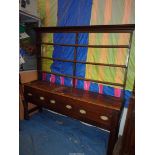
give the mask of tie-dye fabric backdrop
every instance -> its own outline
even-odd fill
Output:
[[[38,12],[41,18],[42,26],[48,27],[49,26],[68,26],[97,25],[120,24],[134,24],[135,12],[134,4],[135,5],[134,0],[45,0],[38,0]],[[125,64],[126,60],[126,49],[112,49],[90,48],[78,48],[77,56],[77,60],[83,61],[116,64]],[[102,66],[77,64],[77,69],[76,76],[90,78],[96,80],[105,80],[103,81],[122,83],[124,70],[119,68],[113,68]],[[87,33],[80,33],[78,44],[91,44],[106,45],[115,44],[113,45],[122,44],[127,44],[128,38],[129,36],[126,34],[98,34],[92,33],[88,35]],[[121,95],[122,90],[118,87],[114,87],[97,83],[87,81],[77,80],[76,83],[76,87],[87,90],[96,92],[102,94],[106,94],[118,97]],[[51,46],[42,46],[42,55],[47,57],[51,57],[64,59],[68,59],[73,60],[73,55],[74,47]],[[57,61],[45,60],[44,58],[42,65],[43,71],[52,71],[58,73],[72,75],[73,64],[71,63]],[[131,95],[131,92],[133,88],[135,72],[134,43],[134,35],[133,37],[129,66],[127,77],[126,92],[125,90],[126,106],[128,100]],[[66,43],[72,44],[75,43],[75,34],[60,34],[43,34],[43,42]],[[71,86],[73,81],[71,79],[53,75],[45,73],[43,73],[43,80],[47,80],[52,82],[64,85]]]

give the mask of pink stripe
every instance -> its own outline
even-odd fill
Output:
[[[61,85],[64,85],[64,77],[60,77]]]
[[[42,79],[45,80],[46,80],[46,73],[42,73]]]
[[[76,78],[75,80],[75,87],[77,87],[77,84],[78,80]]]
[[[117,88],[114,88],[114,96],[116,97],[120,97],[121,95],[121,89]]]
[[[55,83],[55,75],[51,74],[51,78],[50,79],[51,83]]]
[[[90,81],[84,81],[84,90],[89,90],[90,85]]]
[[[103,85],[101,84],[97,85],[99,86],[99,94],[103,94]]]

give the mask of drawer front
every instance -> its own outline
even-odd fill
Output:
[[[47,107],[52,99],[53,102],[54,103],[54,100],[52,96],[54,96],[50,93],[48,93],[44,91],[29,87],[25,87],[24,90],[25,97],[27,102],[32,102],[34,104],[39,105],[45,107]],[[55,104],[53,104],[51,104],[53,105]]]
[[[85,122],[87,122],[91,124],[109,129],[111,124],[112,114],[112,110],[110,110],[100,106],[94,104],[81,101],[80,101],[66,97],[60,97],[61,101],[60,102],[61,106],[64,107],[62,110],[63,111],[64,108],[67,109],[68,111],[72,111],[76,116],[74,117]]]
[[[106,129],[109,130],[111,125],[112,115],[113,111],[109,109],[107,109],[101,106],[90,103],[85,102],[77,100],[76,100],[73,98],[67,97],[60,94],[55,94],[48,92],[42,91],[44,90],[40,90],[33,88],[25,87],[24,90],[25,95],[28,102],[31,102],[40,106],[42,106],[51,110],[67,115],[80,120]]]

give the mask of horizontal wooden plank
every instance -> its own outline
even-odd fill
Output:
[[[44,57],[40,57],[43,59],[53,60],[65,62],[79,63],[84,64],[97,65],[104,66],[115,67],[126,68],[126,65],[122,65],[112,64],[98,63],[94,62],[90,62],[78,61],[64,59],[54,58]]]
[[[86,33],[90,32],[88,33],[94,33],[92,32],[99,33],[128,33],[133,32],[135,28],[135,25],[133,24],[123,24],[119,25],[100,25],[84,26],[70,26],[54,27],[39,27],[35,28],[35,31],[42,33],[74,33],[79,32]]]
[[[81,47],[96,48],[130,48],[129,45],[87,45],[73,44],[65,44],[53,43],[43,42],[40,44],[45,45],[51,45],[55,46],[53,45],[58,46],[62,46],[77,47]]]
[[[36,106],[34,107],[27,111],[29,112],[27,113],[31,113],[37,110],[39,110],[39,109],[38,105],[36,108]]]

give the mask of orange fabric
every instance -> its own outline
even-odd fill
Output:
[[[132,0],[125,0],[124,9],[124,14],[122,24],[128,24],[130,20],[131,10],[131,8]],[[125,64],[125,61],[126,55],[128,51],[125,50],[127,49],[118,49],[118,51],[116,57],[116,64]],[[116,76],[115,81],[120,83],[122,82],[124,77],[122,75],[122,71],[121,69],[117,69],[116,72]],[[119,46],[120,45],[126,44],[126,39],[127,41],[128,37],[126,34],[120,34],[118,42]]]
[[[105,0],[105,6],[104,11],[105,9],[104,14],[104,25],[108,25],[110,22],[112,14],[112,0]],[[100,56],[101,54],[99,61],[100,62],[102,62],[107,63],[108,51],[108,49],[107,48],[103,48],[102,50],[101,48],[101,52]],[[104,41],[102,41],[104,45],[108,45],[109,41],[109,33],[105,33],[104,35],[103,33],[102,40]],[[106,75],[104,75],[103,67],[99,67],[99,72],[101,73],[100,77],[102,81]]]

